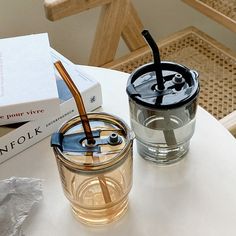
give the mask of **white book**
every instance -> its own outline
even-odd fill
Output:
[[[3,162],[36,143],[46,137],[50,135],[58,129],[64,122],[68,120],[72,117],[78,114],[75,101],[65,84],[63,80],[59,78],[58,79],[59,75],[55,68],[55,72],[57,79],[58,91],[61,102],[60,107],[60,115],[56,116],[52,116],[42,119],[27,122],[23,124],[13,124],[6,126],[0,126],[0,163]],[[52,60],[54,61],[60,60],[63,64],[77,86],[82,96],[85,106],[87,113],[101,106],[102,104],[102,96],[100,83],[94,79],[80,71],[78,69],[75,65],[66,58],[57,52],[55,50],[51,49]]]
[[[0,125],[33,120],[48,116],[49,114],[54,115],[59,115],[59,102],[56,83],[55,82],[54,66],[51,60],[49,40],[47,33],[42,33],[40,34],[36,34],[0,39]]]

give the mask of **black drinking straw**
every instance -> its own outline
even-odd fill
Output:
[[[155,72],[156,72],[157,86],[158,90],[163,90],[165,89],[162,71],[161,65],[161,61],[160,56],[159,49],[156,43],[150,34],[148,30],[144,30],[143,29],[142,34],[150,47],[152,50],[154,62]],[[166,142],[168,146],[176,145],[177,141],[173,130],[165,130],[163,131]],[[164,119],[168,125],[168,122],[170,122],[170,118],[169,117],[165,117]]]
[[[160,56],[159,49],[157,45],[154,40],[150,34],[148,30],[143,30],[142,33],[143,36],[147,42],[151,49],[153,54],[154,63],[156,75],[157,82],[157,86],[158,90],[163,90],[165,89],[164,84],[162,72]]]

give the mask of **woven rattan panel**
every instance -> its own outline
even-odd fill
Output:
[[[199,0],[199,2],[201,2],[207,5],[213,9],[232,19],[236,21],[236,1],[234,0]]]
[[[218,119],[222,118],[236,109],[236,58],[219,48],[219,45],[214,45],[212,40],[208,38],[206,41],[204,35],[202,32],[195,30],[189,30],[189,33],[184,33],[181,37],[179,36],[175,39],[170,40],[166,43],[161,43],[160,50],[162,60],[167,60],[176,62],[185,65],[190,68],[196,70],[199,74],[201,89],[199,100],[199,104]],[[128,60],[124,63],[117,66],[111,68],[130,73],[139,66],[148,62],[152,61],[152,56],[149,50],[148,50],[140,56],[136,56],[133,60]]]
[[[236,0],[182,0],[202,13],[209,17],[228,28],[234,32],[236,32]]]

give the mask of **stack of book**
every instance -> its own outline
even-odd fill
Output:
[[[66,85],[54,67],[53,63],[60,60],[72,78],[75,84],[78,88],[83,98],[87,113],[102,105],[102,96],[100,84],[94,79],[78,70],[74,64],[62,55],[50,47],[47,33],[42,34],[37,34],[5,39],[0,39],[0,163],[5,161],[56,131],[65,121],[78,114],[75,101]]]

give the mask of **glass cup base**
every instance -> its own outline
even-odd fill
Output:
[[[119,220],[126,212],[128,208],[128,198],[126,198],[121,202],[119,203],[106,208],[100,209],[94,210],[96,209],[85,209],[78,207],[75,205],[71,204],[72,210],[73,213],[76,219],[85,224],[91,226],[101,226]]]
[[[136,140],[137,144],[137,150],[141,157],[147,160],[154,162],[159,165],[167,165],[175,163],[183,159],[185,155],[188,151],[190,142],[189,141],[177,146],[169,146],[159,145],[154,146],[148,145],[143,143],[138,140]]]

